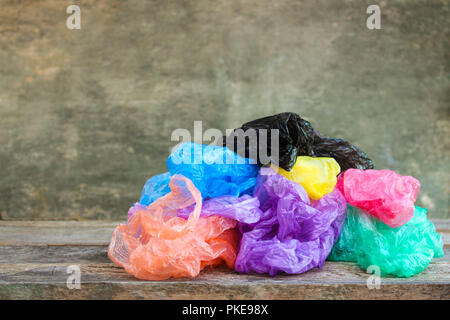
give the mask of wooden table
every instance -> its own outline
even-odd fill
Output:
[[[112,263],[107,256],[107,248],[113,229],[120,222],[78,221],[0,221],[0,299],[450,299],[450,220],[434,219],[438,231],[443,235],[445,246],[445,256],[432,262],[425,271],[408,279],[382,278],[380,288],[368,289],[367,280],[370,275],[354,263],[326,262],[322,270],[316,269],[300,275],[280,275],[273,278],[260,275],[241,275],[223,268],[204,271],[195,279],[188,279],[161,281],[145,281],[137,280]],[[79,266],[81,281],[80,289],[69,289],[67,285],[68,273],[68,266]]]

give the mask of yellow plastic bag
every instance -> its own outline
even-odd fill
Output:
[[[292,171],[287,171],[281,168],[274,168],[280,174],[292,181],[299,183],[306,191],[309,197],[313,200],[317,200],[334,189],[337,182],[337,176],[340,172],[340,167],[334,158],[324,157],[319,157],[299,156],[291,170]]]

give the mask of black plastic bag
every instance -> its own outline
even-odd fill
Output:
[[[275,115],[266,117],[248,122],[233,131],[228,137],[224,137],[224,145],[238,154],[243,157],[257,160],[258,165],[272,163],[287,170],[291,168],[295,163],[297,155],[313,155],[313,140],[315,136],[314,130],[309,122],[303,119],[294,113],[282,113]],[[279,143],[278,154],[273,149],[278,147],[276,145],[272,148],[273,129],[278,129]],[[249,133],[252,129],[255,130],[257,141],[251,141],[251,136]],[[261,144],[268,148],[264,151],[260,149],[261,138],[268,142]],[[271,160],[267,162],[267,158],[263,159],[265,155]],[[248,135],[241,135],[242,132]]]
[[[360,149],[346,141],[341,139],[330,138],[323,136],[315,136],[313,149],[316,157],[333,157],[339,164],[342,172],[350,168],[365,169],[373,169],[374,167],[372,160]]]
[[[232,133],[228,136],[223,138],[223,145],[227,147],[243,157],[255,159],[259,165],[269,164],[269,162],[289,171],[295,163],[297,156],[333,157],[339,164],[342,171],[351,168],[368,169],[373,168],[373,163],[363,151],[347,142],[340,139],[335,139],[320,135],[317,131],[315,131],[310,123],[294,113],[287,112],[254,120],[243,124],[240,128],[234,129]],[[278,136],[279,146],[273,141],[276,137],[275,133],[273,129],[278,129]],[[267,149],[261,151],[261,146]]]

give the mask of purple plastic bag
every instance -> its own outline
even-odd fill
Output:
[[[244,195],[240,197],[228,196],[222,196],[206,200],[202,205],[201,216],[218,215],[236,220],[244,225],[250,225],[259,221],[263,215],[259,207],[260,203],[258,198],[248,195]],[[195,207],[195,204],[182,209],[179,209],[177,215],[180,217],[187,219]],[[135,213],[140,210],[144,210],[148,207],[139,203],[135,203],[128,211],[128,220]]]
[[[261,217],[258,222],[251,225],[240,225],[242,236],[239,253],[234,267],[238,272],[245,273],[253,272],[260,273],[267,273],[273,276],[281,272],[293,274],[305,272],[315,267],[321,268],[340,234],[345,219],[346,209],[346,202],[340,191],[336,189],[312,204],[302,186],[276,173],[270,168],[261,168],[254,194],[260,200]]]
[[[260,203],[258,198],[248,195],[244,195],[238,198],[233,196],[221,196],[204,201],[201,212],[202,216],[218,215],[236,220],[240,223],[247,224],[253,224],[259,221],[262,215],[259,205]],[[190,205],[190,207],[178,210],[178,217],[188,218],[194,207]]]

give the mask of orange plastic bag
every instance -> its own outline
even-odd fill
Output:
[[[163,280],[172,277],[196,277],[205,266],[215,266],[225,261],[228,267],[233,268],[237,253],[238,239],[235,229],[236,223],[234,219],[222,217],[216,215],[200,217],[202,205],[202,198],[200,193],[189,179],[181,175],[174,175],[169,184],[171,192],[157,200],[144,209],[138,209],[128,220],[126,224],[120,224],[115,230],[108,250],[108,254],[111,260],[139,279],[152,280]],[[177,216],[179,209],[188,208],[192,203],[196,205],[187,220]]]

